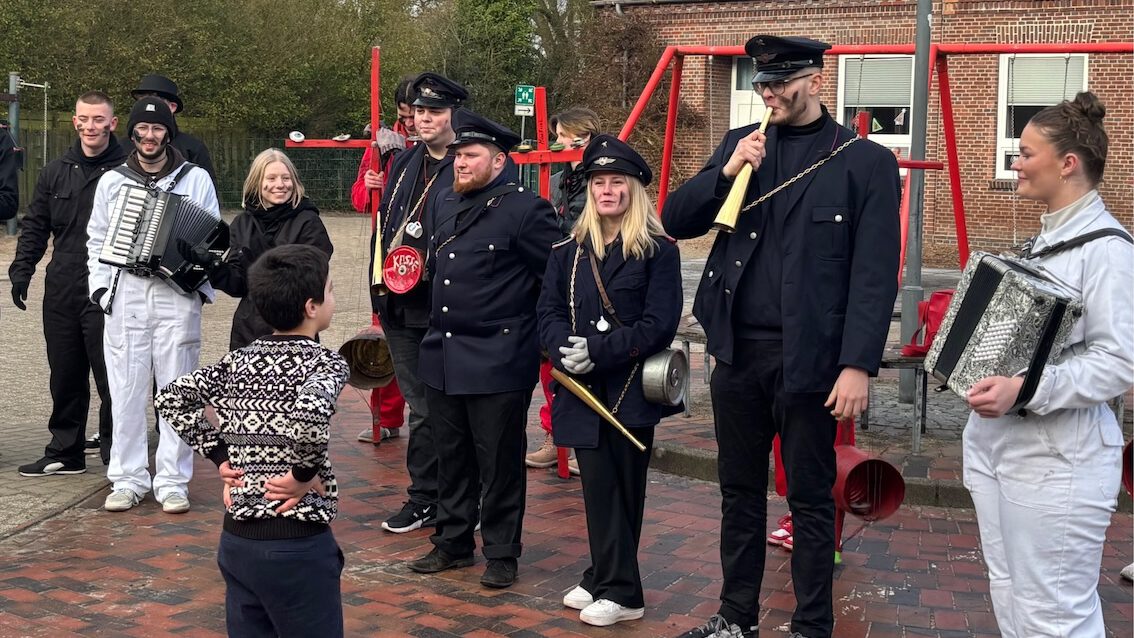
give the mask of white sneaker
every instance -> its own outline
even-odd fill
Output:
[[[1121,577],[1129,581],[1134,581],[1134,563],[1131,563],[1122,569],[1120,573]]]
[[[582,610],[586,608],[590,605],[595,602],[592,595],[580,585],[578,585],[563,596],[563,603],[566,607],[578,610]]]
[[[381,440],[384,441],[401,437],[401,433],[402,427],[392,428],[380,427]]]
[[[106,511],[117,512],[126,511],[132,508],[140,502],[140,497],[130,489],[126,488],[119,488],[112,491],[107,497],[104,503],[104,508]]]
[[[608,626],[626,620],[634,620],[642,618],[644,614],[644,608],[632,608],[626,607],[607,599],[599,599],[581,611],[579,617],[582,622],[596,626]]]
[[[358,434],[357,441],[374,444],[373,427],[367,427]]]
[[[162,504],[164,513],[177,514],[184,513],[190,510],[191,505],[187,497],[181,494],[175,493],[166,497]]]

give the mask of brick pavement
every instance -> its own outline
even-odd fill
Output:
[[[720,576],[718,534],[719,498],[716,485],[651,471],[641,556],[647,607],[646,619],[607,630],[584,626],[558,600],[586,567],[585,521],[579,480],[560,480],[549,471],[531,470],[519,583],[507,591],[489,591],[478,585],[484,559],[474,567],[431,577],[410,573],[403,563],[428,551],[427,531],[393,536],[378,526],[404,499],[404,438],[374,448],[352,440],[367,416],[361,396],[348,390],[333,426],[332,457],[342,484],[342,514],[333,527],[348,561],[343,577],[344,608],[349,636],[673,636],[716,611]],[[0,636],[223,636],[223,586],[214,561],[221,516],[219,484],[209,463],[199,459],[191,489],[193,511],[181,516],[165,515],[150,497],[130,513],[112,514],[99,510],[104,492],[0,542]],[[891,519],[870,526],[846,543],[843,565],[836,570],[837,635],[844,638],[901,636],[990,637],[996,634],[971,510],[907,506]],[[1132,633],[1130,588],[1118,580],[1117,571],[1131,560],[1132,517],[1119,514],[1111,528],[1100,589],[1112,637]],[[771,550],[766,570],[761,624],[772,636],[785,631],[793,605],[787,552]],[[772,521],[787,510],[778,498],[770,505]],[[528,433],[533,446],[539,434],[533,426]]]

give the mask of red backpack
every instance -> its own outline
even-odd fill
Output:
[[[901,352],[902,356],[919,357],[925,357],[939,329],[944,316],[949,306],[955,291],[951,289],[932,292],[928,300],[918,302],[918,317],[919,327],[913,336],[910,343],[902,347]]]

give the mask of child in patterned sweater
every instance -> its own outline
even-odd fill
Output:
[[[329,425],[339,395],[349,374],[343,357],[317,343],[316,335],[330,325],[335,305],[327,254],[308,245],[286,245],[266,251],[249,270],[249,292],[259,312],[275,332],[223,357],[218,363],[179,378],[157,393],[157,409],[192,448],[218,465],[223,478],[226,509],[217,560],[226,584],[226,622],[229,635],[343,636],[340,577],[344,559],[329,526],[338,511],[337,486],[328,455]],[[214,427],[203,417],[206,404],[215,408],[220,426]]]

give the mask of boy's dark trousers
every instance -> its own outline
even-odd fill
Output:
[[[310,537],[281,540],[252,540],[223,531],[218,550],[218,564],[226,583],[226,624],[229,638],[308,638],[315,635],[324,638],[343,637],[343,621],[340,585],[340,577],[344,562],[344,557],[329,527],[327,531]]]

